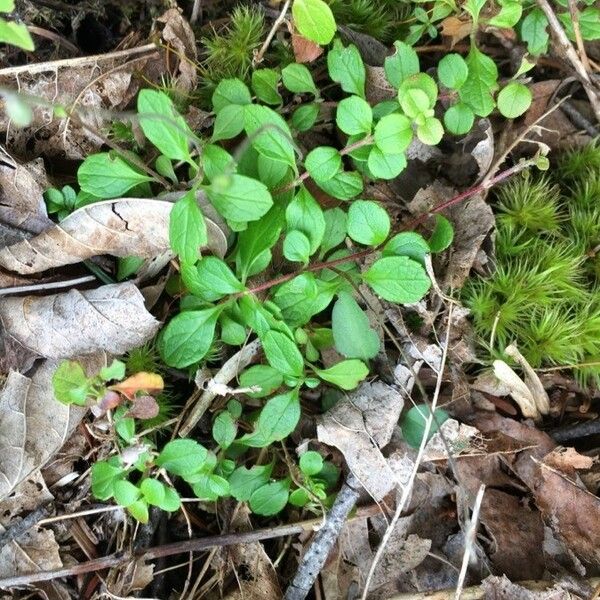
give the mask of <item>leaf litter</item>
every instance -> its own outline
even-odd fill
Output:
[[[326,599],[356,596],[373,568],[369,598],[416,598],[436,590],[452,598],[463,556],[470,551],[466,583],[474,597],[549,600],[591,596],[590,578],[600,571],[600,502],[592,474],[597,465],[597,446],[559,447],[542,427],[568,404],[566,386],[548,384],[515,349],[516,366],[496,360],[495,368],[475,377],[472,367],[478,354],[466,315],[458,307],[452,319],[442,296],[401,310],[383,301],[375,308],[367,297],[372,328],[389,337],[385,318],[400,336],[377,356],[379,377],[340,397],[319,418],[303,418],[302,431],[293,436],[299,448],[318,448],[361,483],[357,514],[340,529],[338,546],[321,573],[321,588]],[[0,297],[1,342],[4,353],[0,361],[0,537],[42,505],[85,507],[86,479],[77,472],[74,460],[58,454],[80,435],[80,447],[102,454],[108,450],[101,424],[90,426],[84,409],[55,402],[50,381],[60,358],[78,359],[90,374],[154,338],[167,309],[161,297],[169,276],[157,283],[148,309],[139,286],[143,278],[154,282],[172,260],[168,229],[172,201],[178,199],[117,198],[82,207],[57,224],[48,218],[42,195],[49,184],[40,156],[80,159],[101,148],[109,111],[124,112],[140,88],[137,70],[156,83],[168,72],[174,88],[184,94],[196,89],[198,52],[194,31],[176,8],[156,19],[158,34],[173,54],[149,46],[139,53],[107,55],[98,62],[82,60],[72,68],[59,64],[0,73],[0,82],[7,86],[17,75],[24,93],[67,104],[75,101],[82,109],[81,122],[52,119],[48,107],[36,108],[31,126],[18,130],[0,122],[12,154],[36,160],[19,164],[7,154],[0,163],[0,280],[3,286],[39,285],[39,294]],[[491,120],[481,119],[477,137],[439,151],[415,141],[409,149],[411,164],[403,176],[370,189],[377,198],[393,198],[399,218],[417,218],[456,196],[459,187],[482,180],[491,166],[497,145]],[[311,543],[311,534],[284,544],[261,542],[234,544],[209,556],[214,576],[201,589],[211,598],[210,586],[218,586],[227,598],[275,598]],[[37,526],[28,528],[0,549],[0,578],[59,568],[75,561],[68,549],[75,539],[101,554],[111,547],[108,531],[116,525],[121,546],[133,542],[122,511],[111,517],[93,517],[94,532],[73,534],[66,528]],[[455,241],[450,251],[437,258],[434,267],[442,291],[458,290],[472,273],[493,269],[494,213],[484,192],[443,212],[454,223]],[[43,283],[80,273],[81,262],[101,256],[145,258],[149,275],[126,283],[87,286],[55,294],[44,293]],[[206,435],[210,425],[205,412],[240,394],[230,383],[260,353],[256,342],[246,355],[224,361],[218,354],[202,377],[225,386],[221,395],[210,388],[196,390],[202,409],[185,423],[190,429],[199,421],[199,435]],[[170,526],[182,540],[193,526],[200,533],[213,531],[212,516],[228,532],[251,531],[258,526],[245,503],[202,506],[203,510],[174,516]],[[452,414],[424,446],[421,459],[403,436],[402,417],[438,383],[443,407]],[[396,95],[383,76],[384,46],[369,36],[343,27],[367,63],[366,96],[373,104]],[[139,557],[122,567],[111,568],[106,579],[110,594],[127,596],[155,584],[155,569]],[[128,381],[118,390],[135,402],[127,416],[154,418],[159,407],[152,393],[163,389]],[[571,122],[558,110],[531,134],[556,148],[576,135]],[[232,232],[217,215],[205,212],[209,240],[205,249],[223,258]],[[373,569],[378,545],[414,468],[419,470],[406,507]],[[557,81],[533,82],[534,102],[522,125],[526,127],[545,111]],[[323,50],[289,25],[296,62],[312,64]],[[470,33],[470,23],[448,16],[442,23],[442,34],[455,46]],[[57,581],[35,584],[46,597],[67,598],[75,589]],[[486,488],[477,514],[478,536],[469,542],[467,532],[480,485]],[[597,419],[597,406],[576,387],[568,399],[593,410],[586,419]],[[66,483],[47,489],[43,477],[53,480],[48,461]],[[162,516],[154,525],[164,540],[166,521]],[[359,516],[363,507],[376,507],[375,515]],[[440,363],[445,344],[450,365]],[[199,195],[198,204],[206,211],[208,203]],[[321,190],[319,200],[335,201]],[[300,520],[298,509],[288,516]]]

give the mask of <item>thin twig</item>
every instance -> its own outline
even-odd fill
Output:
[[[0,69],[0,77],[12,75],[18,75],[23,73],[34,74],[50,71],[55,71],[62,68],[73,68],[102,61],[117,59],[151,51],[156,51],[157,47],[154,43],[126,50],[117,51],[110,53],[51,61]]]
[[[212,382],[226,385],[233,379],[247,366],[252,362],[258,353],[261,347],[260,340],[256,339],[244,347],[225,362],[217,374],[212,378]],[[195,426],[217,395],[215,391],[215,386],[213,386],[203,392],[198,401],[180,429],[178,434],[182,437],[186,437]]]
[[[268,48],[272,40],[280,26],[285,19],[288,10],[292,0],[286,0],[278,16],[274,22],[263,44],[258,52],[254,55],[253,63],[256,65],[261,63]]]
[[[465,535],[465,547],[455,596],[455,600],[460,600],[471,556],[472,550],[475,544],[479,515],[485,490],[485,486],[483,483],[479,488],[474,505],[471,519]]]
[[[426,421],[420,446],[410,477],[403,489],[401,497],[397,504],[395,512],[393,517],[383,536],[369,570],[361,597],[361,600],[366,600],[371,583],[380,560],[409,499],[420,464],[423,458],[431,429],[434,419],[434,413],[436,409],[442,384],[444,368],[447,358],[453,309],[452,303],[449,308],[448,323],[446,330],[446,337],[434,392],[429,409],[429,414]]]
[[[482,184],[485,184],[490,181],[513,149],[517,147],[533,129],[537,126],[547,117],[561,106],[569,97],[565,97],[557,102],[547,110],[537,119],[530,125],[524,129],[500,155],[494,162],[482,180]]]
[[[285,592],[284,600],[304,600],[312,588],[317,577],[324,566],[345,522],[358,499],[360,486],[354,476],[350,475],[338,494],[331,509],[327,515],[325,523],[316,534],[310,546],[304,555],[294,578]]]
[[[579,12],[576,5],[576,0],[568,0],[569,9],[574,33],[576,41],[579,57],[584,67],[587,72],[591,71],[581,32],[579,18]]]
[[[195,24],[198,20],[201,12],[202,6],[202,0],[194,0],[194,2],[190,19],[190,24]]]
[[[561,24],[548,1],[549,0],[536,0],[539,6],[547,17],[551,29],[557,42],[559,54],[569,62],[579,77],[585,90],[598,121],[600,122],[600,99],[588,73],[567,36]]]
[[[90,275],[68,280],[17,286],[0,289],[0,296],[11,295],[28,292],[38,292],[53,289],[75,286],[84,283],[95,281],[96,277]]]
[[[65,568],[47,571],[42,571],[0,579],[0,588],[9,588],[26,585],[36,582],[52,580],[65,577],[69,577],[102,570],[121,565],[133,559],[140,558],[146,561],[191,552],[198,552],[218,547],[222,547],[239,544],[247,544],[259,542],[263,540],[284,537],[310,531],[321,522],[321,519],[311,519],[295,523],[251,531],[210,536],[190,539],[154,547],[140,553],[117,552],[107,556],[81,563]],[[369,506],[358,510],[356,518],[375,515],[380,510],[375,506]]]

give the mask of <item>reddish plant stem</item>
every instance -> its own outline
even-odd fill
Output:
[[[503,171],[488,181],[468,189],[448,200],[434,207],[428,212],[412,220],[398,228],[397,231],[404,231],[408,229],[412,229],[425,221],[432,215],[440,212],[477,194],[486,191],[496,184],[510,177],[535,163],[535,158],[517,164]],[[255,294],[287,282],[304,273],[318,271],[323,269],[330,268],[365,257],[379,250],[379,246],[377,246],[330,261],[316,263],[296,272],[290,273],[263,283],[255,287],[236,294],[234,298],[249,294]]]

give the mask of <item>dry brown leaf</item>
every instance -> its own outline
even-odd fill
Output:
[[[337,448],[342,452],[349,468],[374,499],[378,501],[397,485],[396,476],[379,449],[387,445],[397,423],[405,401],[397,390],[381,382],[365,383],[338,403],[324,415],[316,428],[319,441]]]
[[[538,475],[534,481],[528,482],[534,495],[536,504],[542,512],[546,521],[574,554],[586,565],[600,566],[600,498],[591,493],[580,484],[570,479],[560,471],[542,463],[537,463],[539,467]]]
[[[374,105],[382,101],[393,99],[396,95],[397,91],[388,81],[383,67],[375,66],[366,66],[366,97],[370,104]]]
[[[42,467],[55,452],[62,446],[69,434],[84,414],[85,410],[79,407],[65,405],[55,400],[51,380],[57,365],[54,361],[44,361],[29,378],[14,372],[10,374],[0,394],[0,499],[4,498],[29,474]],[[87,372],[97,372],[105,363],[104,354],[97,354],[81,361]]]
[[[7,225],[32,234],[39,233],[53,224],[47,215],[46,208],[43,198],[43,190],[49,187],[42,159],[35,160],[23,166],[14,161],[0,148],[0,199],[0,222]]]
[[[53,531],[33,528],[24,533],[18,538],[0,547],[0,577],[11,577],[16,575],[60,568],[62,564],[59,553],[59,547],[54,537]]]
[[[169,251],[169,218],[173,203],[165,201],[148,199],[131,199],[126,198],[100,202],[83,207],[70,215],[58,225],[53,226],[32,239],[23,241],[0,250],[0,267],[22,274],[30,274],[65,265],[73,264],[97,255],[108,254],[121,257],[132,256],[151,258]],[[203,206],[209,241],[207,246],[216,254],[223,257],[228,247],[221,220],[216,221],[215,214]]]
[[[491,208],[483,199],[481,195],[477,195],[468,201],[451,207],[448,211],[448,217],[453,223],[455,232],[450,261],[444,280],[444,289],[450,288],[457,289],[461,288],[478,257],[479,250],[495,223],[493,212]]]
[[[192,29],[187,21],[182,15],[181,9],[171,8],[155,21],[164,25],[161,36],[166,45],[172,49],[172,53],[177,59],[177,65],[174,74],[172,71],[172,82],[176,88],[185,92],[190,92],[196,89],[197,81],[197,69],[196,65],[197,57],[196,41]]]
[[[590,592],[579,595],[575,595],[568,589],[572,586],[573,582],[557,583],[553,584],[549,581],[531,582],[523,582],[523,585],[511,582],[507,576],[503,575],[498,577],[490,576],[481,582],[481,586],[483,595],[480,597],[486,600],[578,600],[576,599],[587,600],[590,598]]]
[[[454,16],[448,16],[442,22],[442,27],[441,32],[442,36],[450,38],[450,44],[452,48],[457,42],[466,37],[471,33],[472,27],[472,21],[464,21]]]
[[[107,285],[94,290],[82,291],[72,290],[66,293],[42,297],[0,298],[0,321],[4,327],[6,334],[40,356],[53,359],[77,357],[100,351],[116,354],[122,354],[145,343],[158,332],[159,322],[145,310],[143,296],[132,282]]]
[[[275,569],[262,544],[258,542],[256,543],[232,545],[227,551],[230,566],[237,575],[234,585],[236,589],[225,595],[223,600],[270,600],[283,597]],[[244,505],[236,513],[231,525],[233,531],[248,531],[252,528],[249,508]]]
[[[588,456],[583,455],[579,453],[573,448],[560,448],[553,451],[544,457],[544,463],[549,466],[564,472],[569,473],[577,469],[591,469],[594,463],[594,459]]]
[[[165,73],[165,63],[157,48],[150,46],[140,51],[131,48],[128,52],[107,53],[99,57],[83,57],[76,59],[35,64],[13,69],[5,69],[0,74],[0,85],[47,101],[33,106],[33,120],[29,126],[22,128],[9,127],[9,121],[4,110],[0,110],[0,131],[7,132],[7,146],[16,154],[23,156],[57,156],[78,160],[98,151],[105,142],[101,138],[65,119],[55,118],[53,105],[73,106],[81,111],[79,115],[82,121],[95,130],[102,128],[105,123],[114,119],[110,112],[124,109],[136,95],[143,77],[133,77],[133,73],[143,72],[147,64],[154,63],[155,74],[147,79],[160,80],[160,75]]]
[[[319,45],[305,38],[299,34],[293,32],[292,37],[292,44],[295,60],[297,63],[310,63],[316,60],[323,52],[323,48]]]

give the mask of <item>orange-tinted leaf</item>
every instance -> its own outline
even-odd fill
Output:
[[[154,393],[162,391],[164,384],[162,377],[158,374],[145,372],[139,372],[121,382],[110,387],[109,389],[117,391],[121,393],[129,399],[132,400],[137,392],[142,391],[150,393]]]
[[[451,47],[455,45],[456,43],[470,34],[472,27],[472,21],[464,21],[454,16],[449,16],[442,21],[442,28],[441,32],[442,36],[450,38]]]
[[[297,33],[292,33],[292,45],[296,62],[299,63],[309,63],[315,61],[323,52],[323,48],[317,44],[305,38]]]

